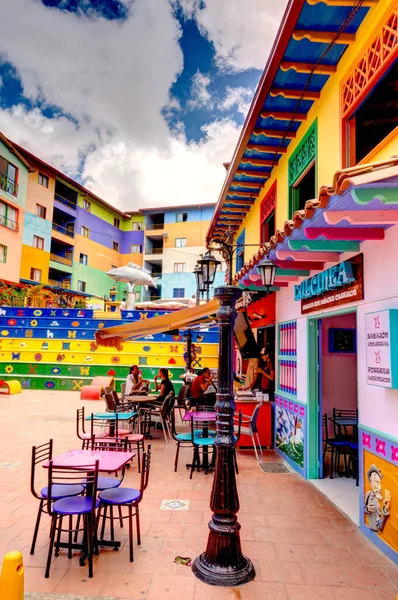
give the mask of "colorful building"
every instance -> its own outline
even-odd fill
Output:
[[[158,209],[141,209],[141,213],[145,215],[144,245],[143,250],[145,268],[149,270],[155,278],[159,279],[158,290],[148,290],[147,297],[167,299],[188,299],[196,294],[197,284],[194,273],[194,269],[197,261],[206,251],[204,241],[214,210],[215,204],[206,204],[195,206],[190,205]],[[216,276],[215,286],[219,284],[225,279],[221,269]]]
[[[276,344],[275,448],[303,476],[309,478],[360,525],[362,532],[385,553],[398,563],[398,361],[397,348],[398,280],[395,274],[398,248],[398,140],[397,136],[398,2],[389,0],[353,2],[291,0],[234,152],[207,237],[208,244],[229,231],[242,243],[233,283],[258,293],[257,312],[275,303]],[[257,266],[270,259],[277,267],[274,293],[266,297]],[[337,491],[341,476],[345,479],[344,494]],[[242,244],[258,244],[257,250],[247,246]]]

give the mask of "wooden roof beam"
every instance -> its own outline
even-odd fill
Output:
[[[244,201],[237,199],[228,198],[226,201],[226,205],[239,206],[241,206],[243,202],[246,205],[251,204],[249,205],[254,204],[254,199],[249,198]]]
[[[253,143],[251,143],[246,146],[247,151],[248,150],[252,150],[261,149],[262,152],[281,154],[285,154],[287,151],[287,147],[275,146],[261,145]],[[257,131],[259,130],[254,130]]]
[[[292,35],[293,39],[297,41],[300,41],[307,38],[310,42],[321,43],[325,43],[329,44],[333,42],[337,44],[349,45],[354,43],[356,39],[356,35],[349,33],[341,33],[337,36],[337,32],[318,31],[312,30],[295,30]]]
[[[257,193],[251,192],[247,192],[231,190],[227,193],[235,195],[239,197],[257,197]]]
[[[274,110],[268,111],[261,111],[260,117],[264,119],[269,118],[273,118],[276,120],[284,120],[288,121],[292,120],[301,122],[307,120],[307,115],[302,113],[285,112]],[[281,63],[281,69],[283,64],[297,64],[295,63]],[[292,66],[288,68],[293,68]]]
[[[309,73],[313,72],[317,74],[331,74],[336,73],[337,69],[337,65],[314,64],[310,63],[294,62],[285,62],[280,63],[280,67],[282,71],[287,71],[291,69],[299,73]]]
[[[257,159],[248,158],[244,158],[240,161],[245,164],[251,164],[252,166],[265,167],[273,167],[276,163],[277,165],[277,161]]]
[[[249,144],[246,148],[248,150],[253,151],[253,150],[259,153],[268,154],[270,153],[270,151],[265,149],[260,145],[253,144]],[[276,164],[279,160],[279,156],[278,158],[275,158],[274,161]],[[274,150],[275,154],[277,153],[277,150]]]
[[[354,6],[357,4],[356,0],[307,0],[308,4],[312,5],[316,5],[320,3],[324,3],[328,6],[335,7],[349,7]],[[369,7],[376,6],[380,0],[363,0],[361,7]]]
[[[280,95],[288,99],[316,100],[320,98],[320,92],[316,91],[307,91],[290,89],[278,88],[272,88],[270,91],[270,95],[274,97]]]
[[[238,169],[235,175],[241,175],[259,178],[268,179],[269,177],[269,173],[260,171],[254,171],[243,169]]]
[[[251,188],[259,189],[261,188],[263,184],[262,183],[258,183],[241,181],[234,181],[231,183],[231,187],[234,186],[248,188],[253,189]]]
[[[296,132],[292,131],[278,130],[265,129],[260,128],[253,130],[252,135],[257,136],[261,136],[261,135],[269,137],[279,138],[294,139],[296,136]],[[278,152],[277,148],[275,151]]]

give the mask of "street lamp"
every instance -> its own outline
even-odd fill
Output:
[[[236,482],[234,455],[236,440],[234,433],[234,415],[236,407],[234,399],[233,382],[233,357],[232,346],[233,328],[236,315],[235,305],[242,292],[238,287],[232,285],[232,258],[236,247],[233,243],[232,234],[228,234],[225,238],[214,240],[212,250],[219,251],[227,262],[229,270],[228,284],[215,288],[215,297],[220,301],[220,308],[217,314],[220,340],[219,349],[217,399],[215,406],[217,431],[215,440],[216,452],[215,470],[210,505],[213,514],[209,526],[209,535],[206,550],[193,561],[192,570],[197,578],[208,584],[233,587],[251,581],[255,575],[255,570],[251,561],[242,554],[240,539],[240,525],[237,519],[239,508],[239,501]],[[210,252],[197,263],[202,266],[203,283],[213,284],[218,262]]]
[[[210,288],[214,283],[217,267],[221,264],[213,255],[209,250],[197,263],[201,271],[201,273],[204,291],[206,292],[207,296],[207,301],[209,301],[209,294]]]
[[[202,269],[198,261],[194,269],[194,273],[196,280],[197,284],[196,299],[196,305],[199,305],[200,299],[200,294],[206,291],[206,287],[204,286]]]
[[[271,287],[273,287],[275,279],[276,274],[277,266],[272,263],[272,262],[267,260],[257,266],[261,276],[262,284],[267,290],[269,292]]]

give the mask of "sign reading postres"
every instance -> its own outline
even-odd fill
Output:
[[[367,384],[377,386],[388,388],[398,388],[398,366],[397,362],[398,352],[398,309],[392,310],[384,310],[377,312],[367,313],[365,317],[367,376],[366,376]]]
[[[294,285],[294,299],[301,302],[301,314],[305,314],[328,308],[358,301],[364,299],[363,270],[363,254],[361,253],[328,269],[321,272],[310,278],[303,281],[298,285]]]

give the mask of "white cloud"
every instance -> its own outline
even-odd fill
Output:
[[[206,34],[214,44],[219,65],[229,70],[239,71],[251,68],[263,69],[273,42],[285,8],[288,0],[175,0],[181,7],[187,18],[195,18],[201,31]]]
[[[28,109],[22,105],[7,109],[0,109],[0,129],[9,137],[72,177],[81,171],[83,183],[110,203],[126,210],[147,206],[162,206],[216,201],[225,175],[222,163],[230,160],[239,134],[238,125],[227,119],[214,122],[203,127],[204,139],[196,143],[187,141],[182,123],[177,123],[171,133],[164,115],[178,114],[180,107],[177,101],[169,98],[170,88],[183,68],[183,56],[179,45],[180,27],[167,0],[124,0],[130,11],[125,21],[108,21],[95,15],[85,16],[46,7],[38,0],[2,0],[2,17],[0,21],[0,54],[12,64],[21,80],[25,95],[39,106],[57,106],[53,119],[43,115],[40,108]],[[208,76],[198,72],[196,76],[196,101],[206,105],[212,101],[207,88],[210,82]]]
[[[246,116],[250,107],[254,92],[254,90],[250,88],[238,87],[233,88],[228,86],[226,90],[226,94],[224,99],[220,106],[222,110],[227,111],[236,106],[237,111]]]
[[[214,101],[208,89],[209,84],[210,86],[211,80],[208,75],[202,73],[198,70],[192,78],[191,90],[190,97],[187,103],[187,107],[190,111],[198,108],[202,108],[211,109],[214,105]]]

